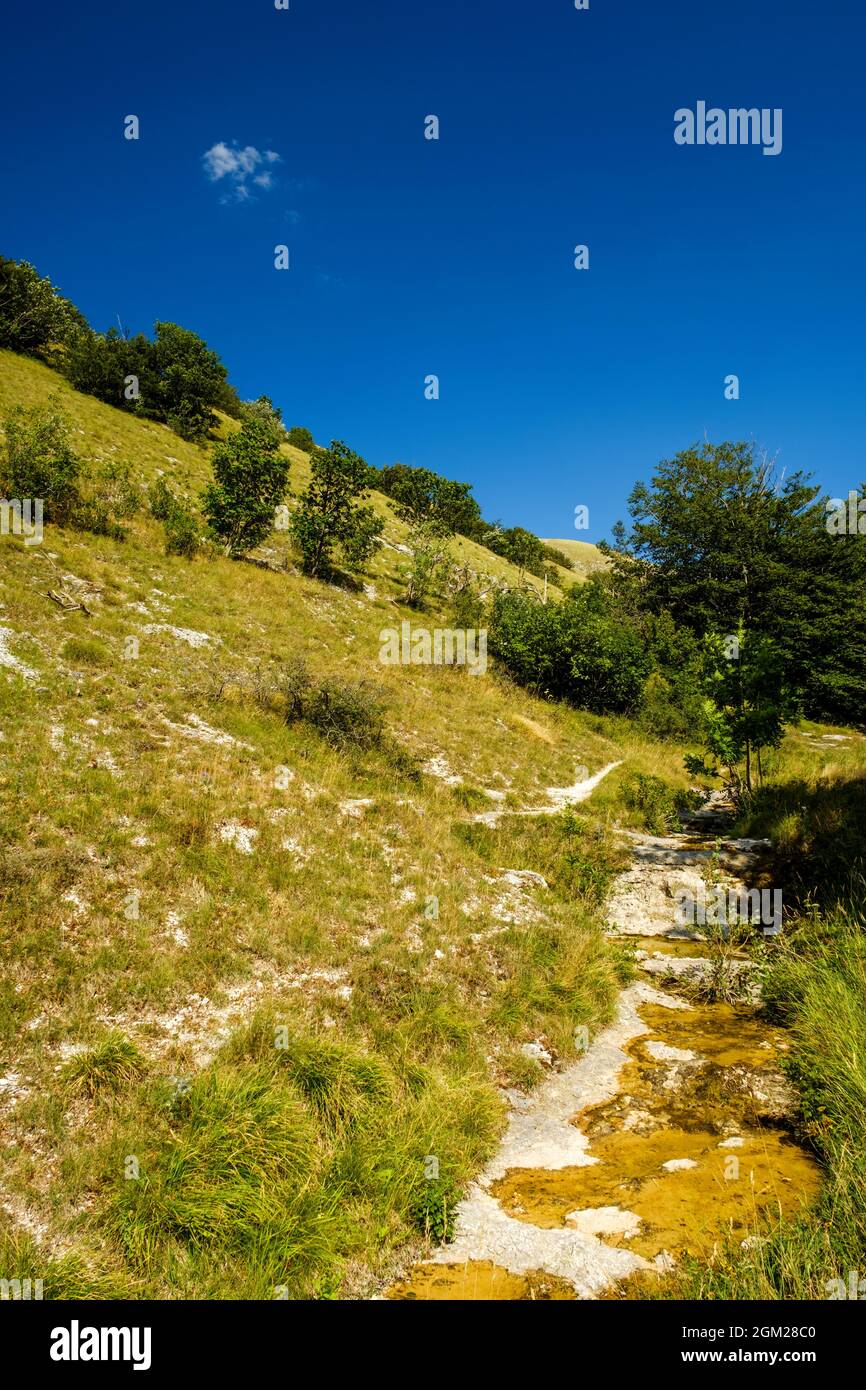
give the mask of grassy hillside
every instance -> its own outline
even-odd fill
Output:
[[[161,475],[176,492],[196,505],[201,487],[211,477],[207,449],[184,441],[166,425],[140,419],[73,390],[63,377],[35,360],[0,349],[0,414],[17,404],[45,404],[53,395],[72,420],[76,452],[93,462],[117,458],[132,460],[143,487]],[[370,579],[378,576],[396,582],[400,553],[392,548],[405,542],[409,528],[395,517],[391,502],[382,494],[373,491],[370,502],[386,522],[385,539],[388,544],[371,566]],[[455,563],[467,563],[480,575],[499,582],[516,584],[521,576],[511,563],[465,537],[455,537],[451,544]],[[282,450],[291,460],[290,494],[297,495],[309,484],[309,455],[286,444]],[[275,559],[282,559],[289,549],[285,538],[275,532],[268,546]],[[566,585],[574,582],[571,572],[553,567],[551,577],[560,576]],[[543,580],[526,573],[524,581],[542,592]],[[237,427],[234,422],[223,416],[220,427],[222,434]],[[552,583],[553,593],[560,592]]]
[[[572,562],[573,568],[580,578],[585,578],[590,574],[607,567],[608,561],[595,545],[588,542],[571,539],[545,539],[544,543],[564,553]]]
[[[165,557],[161,527],[142,512],[124,543],[49,526],[42,547],[0,536],[0,729],[2,769],[0,1060],[4,1264],[46,1279],[46,1297],[78,1292],[231,1297],[366,1290],[427,1231],[439,1232],[463,1184],[491,1150],[504,1112],[496,1083],[532,1085],[540,1067],[520,1049],[538,1038],[557,1056],[572,1052],[576,1025],[599,1026],[610,1013],[618,972],[599,934],[596,912],[617,856],[586,818],[477,822],[479,813],[544,804],[545,792],[622,755],[627,729],[535,700],[497,677],[444,668],[379,665],[380,630],[417,616],[399,604],[399,549],[380,552],[356,593],[246,563]],[[44,366],[0,354],[0,408],[61,396],[82,458],[129,458],[143,486],[162,470],[177,489],[195,495],[207,475],[207,454],[168,431],[75,393]],[[387,737],[371,751],[338,752],[308,724],[290,724],[265,691],[298,654],[316,679],[373,681],[384,698]],[[462,540],[457,546],[480,572],[516,581],[508,562]],[[292,489],[306,482],[307,456],[292,451]],[[379,497],[392,547],[406,532]],[[643,762],[676,762],[671,750],[641,746]],[[504,873],[511,869],[540,871],[550,887]],[[274,534],[271,558],[288,556],[287,537]]]
[[[405,620],[437,625],[400,604],[403,527],[379,496],[388,541],[354,591],[303,578],[284,534],[271,536],[266,555],[277,566],[165,556],[162,529],[144,512],[130,522],[125,543],[49,526],[42,547],[0,536],[0,946],[0,1272],[45,1280],[45,1296],[245,1297],[366,1295],[447,1227],[458,1194],[493,1149],[504,1118],[503,1086],[531,1087],[543,1072],[526,1045],[539,1041],[555,1059],[572,1056],[579,1025],[594,1033],[608,1018],[626,968],[599,934],[600,906],[622,854],[608,831],[616,820],[643,821],[623,792],[636,771],[685,787],[681,748],[650,740],[625,719],[592,716],[535,699],[489,670],[482,677],[447,668],[380,665],[380,632]],[[207,451],[73,391],[41,364],[0,353],[0,410],[61,396],[82,458],[129,458],[143,487],[162,471],[174,487],[194,498],[208,474]],[[385,736],[368,748],[337,749],[309,722],[288,722],[277,685],[300,655],[316,681],[371,682],[384,700]],[[779,758],[808,782],[845,780],[863,765],[863,742],[808,726],[790,735]],[[617,759],[624,760],[575,815],[530,817],[508,813],[545,804],[547,787],[563,787]],[[456,546],[481,575],[516,584],[510,564],[462,540]],[[290,450],[293,492],[307,480],[307,455]]]

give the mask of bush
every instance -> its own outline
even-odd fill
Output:
[[[198,524],[194,516],[172,492],[164,478],[160,477],[153,482],[148,490],[148,504],[152,516],[164,524],[166,554],[182,556],[191,559],[200,551],[202,539]]]
[[[450,599],[450,618],[452,627],[468,630],[481,628],[484,624],[485,608],[484,601],[477,581],[468,564],[451,567],[448,583]]]
[[[226,371],[217,354],[196,334],[173,323],[157,322],[153,341],[142,333],[131,337],[113,327],[104,334],[95,333],[85,324],[71,336],[61,367],[75,388],[120,408],[166,423],[185,439],[198,440],[206,436],[215,421],[212,407],[232,408],[235,395],[226,381]],[[137,389],[133,390],[129,378],[134,376]],[[241,409],[238,401],[234,413]]]
[[[280,408],[274,405],[268,396],[263,395],[255,400],[241,403],[240,417],[242,421],[251,420],[257,421],[265,427],[272,437],[276,445],[284,442],[286,435],[285,427],[282,420],[282,413]]]
[[[200,532],[194,516],[178,502],[164,523],[166,554],[179,556],[190,559],[198,552],[201,542]]]
[[[333,746],[339,749],[353,748],[366,750],[385,746],[384,705],[379,693],[368,681],[350,682],[337,677],[327,677],[317,682],[311,675],[303,658],[295,657],[271,676],[259,669],[248,686],[257,704],[268,711],[279,711],[288,723],[305,722],[315,729]],[[408,772],[411,759],[406,758],[400,770]],[[401,761],[395,748],[392,752],[396,766]]]
[[[305,452],[312,453],[316,447],[313,437],[308,428],[295,426],[288,431],[287,442],[294,447]]]
[[[595,712],[626,712],[637,706],[649,668],[649,659],[639,633],[614,606],[604,587],[593,580],[573,588],[562,603],[544,603],[533,593],[513,590],[498,594],[493,602],[489,633],[489,648],[518,683]]]
[[[410,607],[423,608],[431,591],[440,584],[449,569],[449,556],[448,539],[439,528],[428,523],[422,523],[413,527],[409,534],[408,545],[411,552],[411,563],[404,569],[403,576],[406,587],[405,601]]]
[[[382,741],[384,731],[383,704],[374,689],[365,682],[351,683],[332,678],[324,680],[318,687],[314,687],[307,700],[304,717],[333,747],[367,749],[378,746]]]
[[[46,406],[15,406],[4,418],[6,449],[2,466],[2,491],[5,498],[43,499],[45,519],[60,524],[69,521],[79,500],[78,484],[81,462],[71,447],[69,418],[52,397]]]
[[[73,516],[73,524],[80,529],[122,541],[126,538],[126,533],[120,522],[136,514],[141,509],[141,497],[138,489],[132,481],[130,464],[118,460],[105,463],[94,472],[92,488],[79,500]]]
[[[456,1208],[463,1193],[447,1178],[441,1177],[434,1180],[428,1180],[422,1188],[418,1189],[409,1204],[409,1218],[416,1230],[427,1239],[437,1244],[450,1241],[454,1238]]]
[[[151,514],[155,519],[164,522],[168,520],[175,508],[179,505],[175,496],[171,491],[163,477],[158,477],[151,485],[148,491],[148,503]]]

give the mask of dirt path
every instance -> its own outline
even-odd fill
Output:
[[[454,1242],[435,1250],[390,1297],[433,1299],[594,1298],[630,1275],[670,1270],[681,1252],[708,1253],[721,1238],[753,1240],[763,1212],[790,1214],[817,1191],[818,1167],[791,1135],[793,1097],[778,1065],[787,1045],[783,1033],[762,1021],[750,1005],[692,1004],[678,990],[684,975],[696,977],[710,968],[698,929],[684,926],[676,909],[676,894],[700,891],[709,868],[715,881],[736,889],[754,886],[765,843],[724,838],[730,809],[716,793],[681,834],[658,837],[631,833],[634,863],[616,882],[607,909],[609,934],[634,943],[640,975],[620,996],[615,1022],[593,1040],[578,1061],[550,1076],[531,1093],[509,1092],[511,1112],[500,1150],[458,1207]]]

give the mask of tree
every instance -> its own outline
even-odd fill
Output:
[[[212,410],[224,389],[227,373],[217,354],[195,333],[170,322],[156,322],[155,328],[156,337],[151,349],[151,362],[157,382],[158,402],[162,416],[173,429],[185,439],[196,440],[205,437],[215,422]]]
[[[319,577],[331,570],[334,547],[339,546],[347,563],[356,568],[361,566],[379,546],[382,523],[371,508],[358,505],[358,500],[367,497],[371,479],[371,468],[343,442],[334,440],[328,450],[318,449],[311,457],[311,480],[292,519],[291,531],[301,552],[304,573]]]
[[[262,422],[270,431],[278,444],[286,441],[286,433],[282,418],[282,413],[280,408],[274,405],[268,396],[263,395],[253,401],[243,402],[241,408],[241,419],[256,419]]]
[[[780,672],[781,663],[773,643],[765,637],[749,634],[741,624],[737,634],[707,634],[703,646],[703,684],[705,695],[703,707],[704,739],[707,751],[727,770],[731,784],[752,791],[756,773],[759,782],[763,777],[762,754],[765,749],[778,747],[782,740],[785,722],[799,713],[796,699]],[[687,769],[693,772],[707,772],[702,760],[686,758]]]
[[[212,409],[218,407],[230,415],[243,416],[243,410],[260,408],[260,402],[243,407],[226,378],[226,370],[219,358],[196,334],[173,323],[157,323],[154,341],[143,334],[131,335],[112,326],[105,334],[94,333],[87,325],[71,334],[63,361],[63,371],[74,387],[115,406],[149,418],[164,421],[186,440],[203,439],[216,421]],[[263,397],[271,411],[274,407]]]
[[[60,524],[71,520],[79,500],[78,483],[81,462],[71,446],[69,420],[53,396],[46,406],[25,407],[17,404],[4,418],[5,459],[0,460],[0,490],[6,499],[42,499],[45,519]]]
[[[866,699],[866,536],[829,536],[819,491],[800,471],[784,478],[772,462],[745,443],[695,446],[660,464],[649,484],[637,484],[628,500],[633,527],[615,530],[616,549],[604,546],[613,563],[613,581],[632,608],[651,613],[669,612],[675,623],[702,638],[709,632],[734,633],[741,623],[746,633],[766,636],[772,643],[785,683],[803,693],[807,714],[860,722]]]
[[[241,427],[213,449],[211,460],[215,481],[208,484],[202,495],[202,506],[211,531],[229,556],[241,555],[263,542],[273,528],[276,508],[284,499],[288,484],[289,462],[279,450],[277,437],[271,423],[248,414]]]
[[[562,602],[543,604],[535,592],[515,590],[497,594],[493,599],[488,638],[490,649],[516,681],[550,697],[559,698],[595,712],[633,710],[638,706],[651,664],[638,630],[626,621],[603,584],[592,580],[572,588]]]
[[[521,582],[526,570],[538,576],[543,573],[545,560],[544,547],[539,538],[523,527],[513,527],[508,529],[495,528],[488,532],[484,542],[493,552],[507,559],[519,569]]]
[[[405,602],[412,607],[422,607],[435,583],[446,576],[449,568],[449,551],[448,538],[434,522],[426,521],[414,526],[408,536],[407,543],[412,555],[411,565],[407,567],[404,574],[406,585]]]
[[[458,533],[466,535],[476,534],[482,525],[480,509],[471,494],[471,484],[453,481],[424,468],[413,468],[403,464],[394,464],[380,470],[377,480],[378,486],[395,501],[397,515],[413,527],[423,526],[431,533],[434,529],[443,535]]]
[[[47,278],[41,277],[32,265],[0,257],[0,347],[26,354],[43,354],[51,347],[64,344],[75,330],[86,327],[86,321],[74,305],[62,296]]]
[[[86,327],[71,337],[63,362],[63,372],[75,388],[116,407],[153,418],[162,418],[159,402],[158,382],[154,374],[152,359],[152,344],[143,333],[131,337],[112,327],[104,334],[96,334]],[[130,395],[128,382],[131,377],[135,378],[136,390]]]

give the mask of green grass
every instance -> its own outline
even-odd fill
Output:
[[[619,754],[618,729],[531,697],[490,672],[483,679],[445,668],[381,666],[379,632],[405,618],[400,553],[385,548],[362,577],[367,593],[313,582],[298,574],[286,534],[274,533],[265,555],[277,567],[166,556],[162,528],[145,509],[129,520],[125,542],[49,526],[41,548],[0,536],[0,619],[11,654],[35,675],[0,667],[0,734],[25,755],[0,761],[0,946],[0,1075],[16,1079],[0,1110],[0,1179],[13,1207],[0,1248],[0,1277],[14,1267],[51,1282],[52,1296],[243,1297],[370,1292],[419,1241],[448,1233],[458,1195],[493,1151],[505,1117],[498,1085],[534,1083],[520,1045],[543,1035],[560,1056],[574,1054],[576,1025],[598,1029],[612,1010],[620,971],[598,928],[598,907],[614,863],[604,824],[588,814],[571,824],[506,816],[494,833],[467,822],[495,805],[539,805],[548,786],[571,784],[578,764],[593,771]],[[79,395],[42,365],[0,353],[0,409],[59,393],[87,469],[110,457],[130,458],[143,489],[162,471],[177,494],[194,500],[207,475],[207,453],[170,432]],[[339,730],[321,709],[297,721],[262,692],[279,686],[300,656],[318,691],[376,691],[376,738],[367,738],[368,707],[340,707]],[[509,563],[466,541],[454,547],[487,580],[517,580]],[[551,888],[503,889],[503,868],[534,869]],[[375,499],[394,545],[407,535],[385,498]],[[293,492],[306,483],[308,458],[291,450]],[[424,620],[441,625],[448,613],[443,597]],[[49,589],[87,607],[61,610]],[[208,637],[192,647],[171,629]],[[289,1045],[274,1046],[275,1023]]]
[[[71,1092],[80,1091],[92,1098],[103,1090],[116,1091],[126,1086],[145,1070],[145,1063],[139,1051],[131,1041],[118,1033],[110,1033],[92,1047],[74,1057],[63,1070],[63,1078]]]
[[[604,1025],[628,968],[600,935],[600,905],[621,860],[610,835],[616,822],[637,825],[681,800],[690,784],[677,743],[651,739],[623,718],[595,717],[535,699],[496,675],[378,664],[379,632],[406,617],[399,551],[383,549],[362,577],[365,590],[333,587],[300,576],[286,534],[276,533],[258,557],[277,567],[166,556],[162,527],[144,510],[129,520],[125,542],[49,526],[41,548],[0,536],[0,620],[11,656],[35,674],[0,666],[0,733],[9,756],[0,761],[0,1072],[9,1082],[0,1111],[0,1176],[8,1209],[0,1229],[0,1277],[44,1278],[47,1297],[259,1298],[369,1294],[424,1240],[448,1235],[458,1197],[494,1149],[505,1118],[499,1085],[534,1086],[541,1072],[520,1048],[536,1038],[564,1060],[577,1052],[576,1030]],[[833,1011],[864,1056],[856,977],[843,969],[842,933],[823,957],[805,932],[776,994],[793,999],[803,1088],[834,1120],[826,1145],[830,1233],[804,1232],[815,1247],[839,1238],[819,1272],[860,1249],[853,1214],[862,1177],[849,1147],[863,1123],[844,1040],[828,1036]],[[824,730],[806,726],[787,740],[773,770],[781,790],[764,792],[748,809],[750,833],[773,833],[794,871],[806,854],[823,891],[845,875],[859,850],[847,827],[859,812],[864,740],[823,743]],[[128,457],[143,488],[163,472],[176,493],[194,502],[207,476],[207,454],[167,430],[78,395],[42,365],[0,352],[0,409],[60,394],[86,467]],[[300,656],[318,690],[376,689],[376,738],[356,704],[342,714],[339,738],[327,718],[293,720],[266,692],[282,687]],[[487,808],[517,810],[619,758],[623,761],[577,814],[534,819],[505,814],[493,828],[472,819]],[[508,562],[461,540],[454,549],[486,582],[518,580]],[[407,534],[384,497],[373,497],[393,546]],[[549,884],[507,887],[505,869],[533,870]],[[289,449],[295,495],[308,479],[308,456]],[[425,618],[432,627],[448,617],[442,595]],[[48,589],[87,607],[60,609]],[[653,795],[634,797],[636,775]]]

